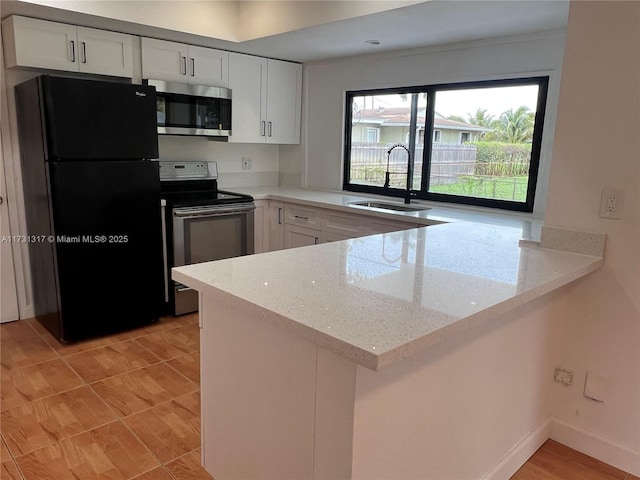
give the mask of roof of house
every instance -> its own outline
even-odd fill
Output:
[[[410,122],[410,108],[405,107],[399,108],[387,108],[365,109],[353,113],[353,120],[357,122],[364,123],[377,124],[381,126],[409,126]],[[489,128],[458,121],[445,118],[441,114],[436,113],[434,121],[434,127],[441,129],[463,130],[483,132],[492,130]],[[418,123],[424,124],[425,118],[424,108],[418,114]]]

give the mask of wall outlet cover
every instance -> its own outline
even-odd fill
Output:
[[[607,398],[611,388],[611,381],[609,377],[589,371],[586,377],[584,392],[585,396],[593,400],[600,402],[605,402],[606,398]]]

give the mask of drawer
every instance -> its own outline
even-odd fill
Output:
[[[383,220],[371,220],[370,225],[370,230],[369,234],[375,234],[386,233],[410,229],[417,228],[423,226],[423,225],[412,223],[402,222]]]
[[[324,231],[334,233],[346,237],[356,237],[366,235],[368,230],[367,228],[368,222],[360,216],[337,213],[328,210],[325,216]]]
[[[320,210],[291,204],[285,204],[285,223],[287,224],[304,226],[320,230],[322,226]]]

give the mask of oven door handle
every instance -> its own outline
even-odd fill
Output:
[[[173,213],[174,217],[186,219],[186,218],[205,217],[240,214],[248,213],[256,209],[254,204],[250,204],[250,206],[244,207],[232,206],[234,207],[224,207],[220,206],[211,208],[178,209],[174,209]]]

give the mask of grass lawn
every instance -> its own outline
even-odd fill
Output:
[[[429,190],[430,192],[456,195],[503,200],[522,202],[526,200],[528,176],[500,177],[487,177],[467,176],[460,178],[458,182],[454,184],[433,186]]]

